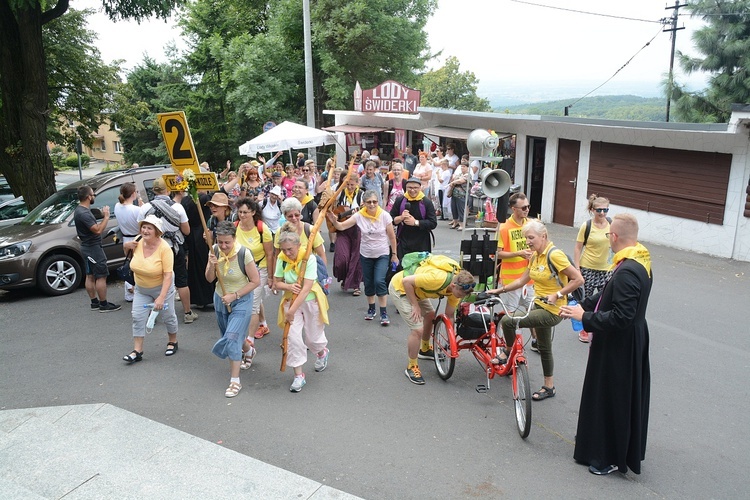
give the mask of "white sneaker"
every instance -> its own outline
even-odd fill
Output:
[[[321,372],[326,369],[328,363],[329,353],[328,348],[324,348],[324,356],[318,356],[314,364],[314,368],[316,372]]]
[[[305,376],[303,372],[302,374],[295,376],[295,377],[291,386],[290,389],[291,392],[300,392],[302,388],[306,383]]]

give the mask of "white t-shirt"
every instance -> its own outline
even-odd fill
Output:
[[[449,161],[449,167],[452,169],[456,167],[459,163],[460,159],[454,152],[454,154],[449,156],[445,156]]]
[[[393,221],[392,217],[386,210],[382,210],[380,217],[376,222],[371,219],[363,216],[358,212],[353,215],[360,230],[361,239],[360,244],[360,255],[366,258],[376,258],[390,254],[390,243],[386,231],[387,226],[391,225]]]
[[[268,227],[271,232],[274,233],[279,229],[280,225],[281,214],[281,210],[278,203],[274,204],[268,200],[262,210],[261,216],[263,221]]]
[[[123,205],[117,202],[114,209],[114,214],[123,236],[123,242],[128,242],[134,240],[139,234],[139,217],[140,207],[133,204]]]

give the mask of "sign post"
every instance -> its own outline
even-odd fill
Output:
[[[201,173],[199,164],[184,111],[157,114],[157,118],[171,162],[172,167],[177,174],[163,174],[163,179],[170,190],[177,190],[178,186],[182,190],[186,190],[196,204],[200,205],[197,190],[215,191],[219,189],[215,173]],[[202,224],[206,241],[210,252],[213,246],[212,234],[208,229],[203,212],[199,205],[198,211]],[[217,276],[223,295],[225,289],[222,275],[217,271]],[[230,313],[232,308],[227,304],[227,308]]]

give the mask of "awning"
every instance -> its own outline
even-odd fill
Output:
[[[425,134],[432,135],[441,137],[465,140],[468,139],[469,135],[473,130],[463,129],[450,127],[436,126],[438,127],[433,127],[421,129],[416,131]]]
[[[340,126],[324,127],[322,129],[331,132],[354,133],[375,133],[384,131],[389,129],[388,128],[376,127],[365,126],[349,125],[338,125]]]

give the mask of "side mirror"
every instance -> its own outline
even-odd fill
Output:
[[[99,219],[103,219],[104,216],[100,208],[92,207],[90,209],[92,213],[92,214],[97,220]]]

